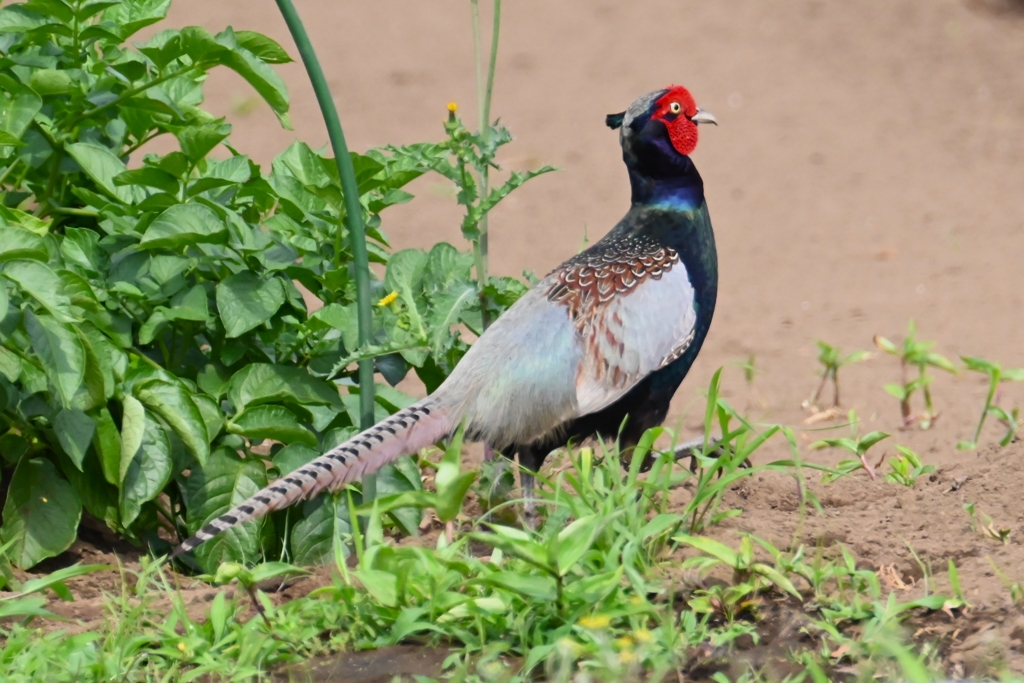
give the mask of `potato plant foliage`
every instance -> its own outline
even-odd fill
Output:
[[[392,150],[353,154],[373,261],[388,265],[386,278],[373,282],[377,298],[372,347],[359,349],[349,237],[339,226],[344,209],[336,165],[304,143],[296,141],[264,170],[229,143],[230,125],[201,109],[205,76],[218,66],[240,74],[288,128],[288,90],[271,65],[290,61],[282,47],[265,35],[228,28],[215,35],[200,27],[160,31],[144,42],[131,36],[165,17],[170,0],[32,0],[0,9],[0,450],[6,499],[0,535],[7,561],[24,568],[63,551],[75,540],[83,510],[122,535],[159,552],[283,473],[303,464],[355,432],[359,413],[354,360],[374,356],[378,371],[393,385],[413,366],[430,386],[437,386],[466,349],[457,326],[480,332],[480,299],[473,294],[472,256],[443,243],[426,253],[409,249],[389,257],[379,215],[386,207],[413,198],[400,188],[430,169],[431,159]],[[200,564],[283,556],[300,563],[319,560],[348,521],[344,498],[323,497],[227,534],[201,548]],[[384,471],[377,486],[382,494],[420,489],[419,469],[408,460]],[[383,385],[377,398],[378,419],[412,400]],[[157,138],[176,141],[177,150],[164,155],[145,153],[146,143]],[[403,528],[415,527],[418,512],[395,510],[390,517]],[[324,303],[311,313],[296,282]],[[432,148],[437,159],[451,153],[444,144]],[[509,280],[502,291],[520,292],[523,286]],[[494,305],[502,308],[516,298],[508,295]]]

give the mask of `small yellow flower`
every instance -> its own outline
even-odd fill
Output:
[[[186,653],[187,648],[186,644],[183,642],[179,642],[177,646],[177,647],[182,653]]]
[[[632,649],[634,643],[633,639],[628,636],[624,636],[615,640],[615,644],[619,650],[627,650]]]
[[[596,630],[605,628],[610,625],[610,618],[604,615],[598,615],[594,616],[586,616],[579,619],[578,624],[584,628]]]
[[[451,101],[447,104],[447,108],[450,113],[454,113],[457,111],[458,107],[457,103],[453,101]]]
[[[395,301],[398,297],[398,291],[393,291],[387,295],[380,300],[377,304],[377,306],[382,307],[388,306]]]
[[[653,635],[648,629],[642,628],[634,632],[634,637],[638,642],[643,643],[648,643],[653,641]]]
[[[635,653],[629,650],[619,652],[619,658],[620,662],[624,664],[628,664],[636,661],[636,657]]]

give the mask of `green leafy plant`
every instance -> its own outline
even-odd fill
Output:
[[[898,346],[886,338],[875,335],[874,340],[875,345],[884,352],[900,358],[901,380],[900,384],[887,384],[884,390],[899,400],[902,420],[901,429],[909,429],[915,422],[923,429],[928,429],[938,416],[934,409],[930,387],[935,376],[928,374],[928,368],[936,368],[955,375],[957,370],[948,359],[929,350],[935,346],[935,342],[916,340],[917,329],[912,319],[908,325],[908,333],[902,345]],[[918,389],[922,391],[925,407],[922,413],[914,415],[911,406],[911,398]],[[916,369],[917,373],[916,377],[910,374]]]
[[[838,448],[848,451],[857,458],[853,460],[843,460],[837,466],[837,471],[826,473],[822,478],[823,482],[829,483],[845,475],[862,468],[868,473],[872,480],[876,479],[874,468],[867,460],[867,453],[869,449],[882,440],[889,438],[889,434],[879,431],[873,431],[861,437],[857,436],[858,422],[855,412],[850,410],[849,419],[851,426],[851,436],[843,438],[823,439],[811,444],[811,449]]]
[[[264,485],[270,477],[300,466],[353,433],[362,421],[355,362],[368,359],[393,383],[410,367],[402,355],[361,349],[350,243],[338,227],[347,209],[336,163],[298,141],[278,156],[267,173],[229,144],[230,126],[200,109],[206,71],[221,65],[241,73],[287,125],[287,92],[271,66],[289,60],[278,44],[258,34],[228,29],[215,36],[197,27],[162,31],[136,48],[126,45],[132,33],[163,18],[169,4],[126,0],[110,4],[62,2],[7,6],[0,13],[6,61],[0,61],[8,142],[0,150],[0,449],[13,483],[0,531],[14,563],[27,568],[71,544],[83,509],[119,533],[160,551]],[[437,302],[458,300],[470,281],[471,257],[440,244],[429,253],[402,254],[382,281],[370,283],[379,297],[401,288],[402,299],[375,308],[372,339],[383,347],[393,329],[430,311],[444,319],[416,340],[438,351],[407,352],[435,387],[465,346],[451,329],[464,321]],[[268,551],[315,562],[345,508],[314,500],[279,520],[261,521],[234,532],[200,552],[198,561],[210,568],[222,559],[251,560]],[[429,169],[410,160],[374,151],[351,155],[374,262],[389,262],[379,212],[412,197],[400,188]],[[419,471],[403,463],[382,473],[381,494],[419,489]],[[164,155],[145,154],[129,169],[127,159],[156,136],[173,137],[179,149]],[[412,401],[398,392],[381,386],[375,399],[377,420]],[[307,308],[296,281],[324,304],[314,312]]]
[[[912,488],[920,476],[932,473],[936,470],[935,466],[923,464],[917,454],[907,447],[896,445],[896,449],[900,455],[889,459],[889,464],[892,471],[886,475],[886,481]]]
[[[833,393],[831,407],[834,408],[840,406],[840,392],[838,378],[838,372],[841,367],[852,364],[862,362],[870,358],[870,352],[859,350],[843,355],[840,348],[832,346],[821,340],[817,340],[817,344],[819,351],[818,360],[823,366],[821,381],[811,400],[813,406],[819,406],[822,395],[828,383],[832,383]]]
[[[989,384],[982,412],[971,441],[960,441],[957,447],[962,450],[972,450],[976,448],[986,419],[990,414],[1001,422],[1006,428],[1007,432],[1000,442],[1000,446],[1006,446],[1013,441],[1019,428],[1022,423],[1018,407],[1008,411],[997,405],[999,388],[1002,383],[1013,381],[1018,382],[1024,381],[1024,368],[1003,369],[1000,364],[977,357],[962,357],[963,361],[969,371],[977,372],[987,376]]]

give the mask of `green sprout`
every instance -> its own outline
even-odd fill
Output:
[[[896,449],[902,456],[889,459],[889,464],[892,470],[886,477],[886,481],[899,484],[911,488],[915,485],[917,478],[935,471],[937,467],[930,465],[923,465],[918,455],[907,447],[896,445]]]
[[[938,416],[934,409],[930,387],[934,377],[927,372],[928,368],[937,368],[954,375],[958,372],[950,361],[941,355],[930,351],[936,342],[916,340],[916,324],[911,320],[908,326],[908,333],[902,345],[898,346],[886,338],[877,335],[873,338],[875,345],[884,352],[899,358],[901,365],[901,380],[899,384],[892,383],[885,386],[885,390],[900,401],[902,421],[901,429],[908,429],[916,422],[925,430],[930,428]],[[913,415],[910,403],[913,394],[919,389],[924,393],[925,411],[918,415]],[[917,369],[917,377],[911,377],[911,371]]]
[[[840,403],[840,391],[838,379],[838,370],[845,365],[861,362],[870,358],[870,353],[862,350],[854,351],[844,356],[839,347],[832,346],[821,340],[817,340],[819,351],[818,360],[823,366],[821,380],[811,402],[815,406],[819,405],[822,394],[830,381],[833,387],[832,408],[838,407]]]
[[[843,460],[837,466],[837,471],[825,474],[822,478],[822,483],[830,483],[845,475],[862,468],[866,471],[872,480],[876,480],[876,475],[874,469],[868,461],[866,455],[868,450],[880,441],[889,438],[889,434],[879,431],[873,431],[861,437],[856,436],[858,421],[855,411],[850,410],[849,421],[851,425],[851,437],[819,440],[811,445],[811,449],[820,449],[830,447],[843,449],[855,455],[856,459]]]
[[[963,450],[972,450],[977,447],[982,429],[988,415],[991,414],[1006,426],[1007,432],[1000,442],[1000,446],[1007,446],[1015,437],[1017,430],[1021,425],[1020,413],[1019,408],[1015,408],[1011,411],[1007,411],[997,405],[999,388],[1001,383],[1012,381],[1024,381],[1024,368],[1004,369],[998,364],[978,357],[961,357],[968,370],[984,374],[988,377],[989,385],[983,409],[971,441],[961,441],[956,448]]]

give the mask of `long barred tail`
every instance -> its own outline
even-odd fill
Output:
[[[204,526],[174,550],[171,559],[192,550],[202,543],[231,528],[250,520],[257,519],[272,511],[284,508],[301,499],[313,497],[323,489],[334,491],[377,471],[400,456],[414,453],[436,442],[454,431],[455,425],[433,398],[427,398],[393,415],[263,489],[247,500]]]

